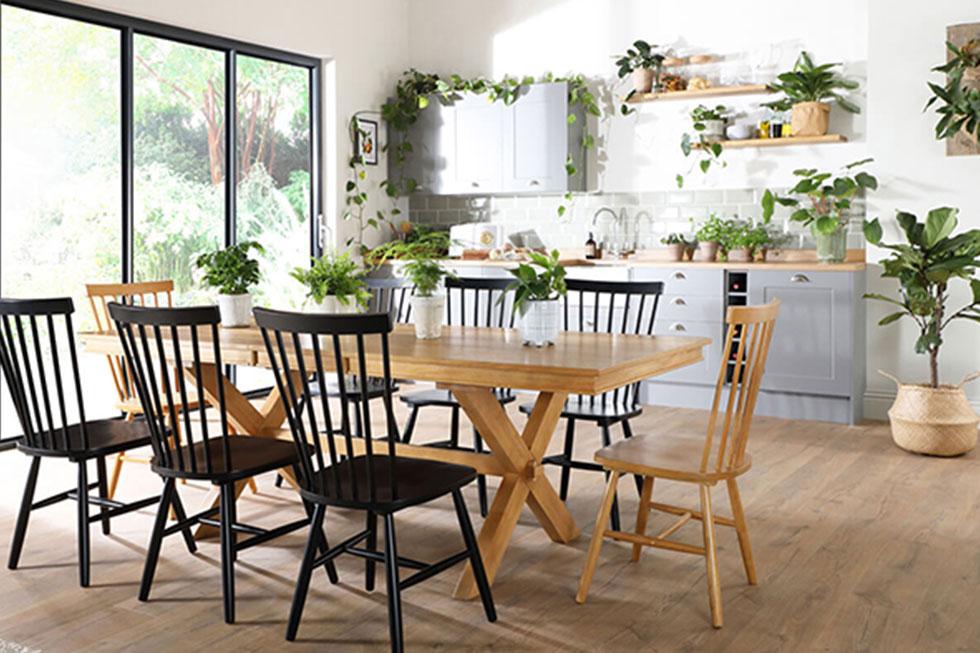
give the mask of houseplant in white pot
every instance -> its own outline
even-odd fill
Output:
[[[529,252],[531,264],[522,263],[509,272],[516,278],[507,289],[514,291],[514,307],[522,317],[519,323],[520,334],[524,344],[539,347],[552,344],[556,341],[560,331],[560,299],[568,292],[565,281],[566,269],[559,263],[559,250],[553,250],[549,256],[536,252]],[[503,295],[498,301],[505,300]]]
[[[658,46],[650,44],[643,40],[636,40],[632,47],[627,49],[626,53],[618,58],[615,63],[618,68],[617,72],[620,79],[631,76],[633,88],[625,99],[627,100],[636,93],[644,93],[659,90],[659,79],[665,55],[655,51]]]
[[[776,82],[769,85],[772,90],[782,92],[792,103],[791,124],[792,136],[819,136],[827,133],[829,125],[829,116],[831,108],[829,101],[833,101],[844,110],[853,113],[860,113],[860,108],[846,97],[845,93],[859,88],[858,82],[841,77],[833,69],[842,64],[836,63],[816,66],[807,52],[803,51],[799,56],[792,70],[779,75]]]
[[[854,173],[856,169],[874,160],[869,158],[850,163],[836,174],[820,171],[814,168],[793,170],[793,174],[800,180],[784,197],[766,189],[761,202],[764,221],[769,222],[777,204],[795,208],[789,219],[809,227],[816,243],[817,258],[824,263],[842,262],[846,255],[848,213],[853,199],[859,192],[877,189],[878,183],[876,177],[864,171]]]
[[[434,339],[440,337],[445,309],[445,295],[440,292],[443,278],[451,274],[435,259],[423,256],[410,259],[402,268],[401,274],[411,281],[414,287],[412,299],[412,316],[417,339]]]
[[[883,277],[897,278],[900,286],[898,298],[869,292],[865,297],[893,304],[900,309],[880,319],[879,325],[891,324],[904,317],[911,317],[920,331],[915,344],[916,353],[929,355],[930,379],[927,384],[905,384],[888,375],[898,384],[898,395],[889,412],[893,439],[900,448],[919,453],[944,456],[958,455],[974,449],[977,439],[977,426],[980,420],[970,405],[963,390],[964,383],[980,376],[978,372],[968,376],[957,386],[939,384],[938,364],[943,332],[953,320],[967,320],[980,324],[980,280],[975,275],[980,262],[980,228],[953,235],[957,222],[957,210],[948,206],[930,210],[923,224],[911,213],[899,212],[896,217],[908,244],[889,245],[882,242],[882,228],[877,219],[865,223],[864,230],[868,242],[892,250],[891,257],[882,261]],[[957,309],[949,309],[950,283],[958,279],[968,282],[970,287],[967,304]]]
[[[313,259],[313,265],[308,268],[296,268],[290,273],[292,277],[307,287],[307,300],[317,312],[337,314],[357,313],[368,304],[371,296],[363,279],[366,271],[353,260],[348,252],[338,254],[325,254],[318,259]]]
[[[200,255],[196,261],[196,266],[203,271],[202,281],[206,286],[218,289],[218,301],[222,326],[229,328],[248,326],[251,316],[251,296],[248,290],[261,279],[258,261],[249,257],[249,251],[253,249],[260,254],[264,252],[262,246],[253,241],[247,241],[229,247]]]

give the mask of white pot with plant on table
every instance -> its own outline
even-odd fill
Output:
[[[307,288],[307,304],[314,312],[330,314],[351,314],[359,312],[368,306],[371,296],[364,281],[367,271],[351,258],[347,251],[340,254],[328,253],[314,260],[310,268],[296,268],[289,274]]]
[[[196,266],[204,272],[202,281],[206,286],[218,289],[218,304],[221,317],[221,325],[226,328],[246,327],[250,324],[252,303],[249,291],[261,278],[258,261],[249,257],[249,250],[253,249],[261,254],[265,251],[257,242],[248,241],[219,250],[203,254],[196,259]]]
[[[402,268],[401,274],[413,284],[414,290],[412,297],[412,315],[417,339],[435,339],[440,337],[445,310],[445,296],[441,291],[443,284],[443,279],[451,273],[443,267],[437,259],[423,256],[417,256],[408,260]]]
[[[566,295],[567,291],[565,280],[566,270],[559,262],[559,250],[553,250],[549,256],[530,251],[531,264],[522,263],[515,269],[509,271],[516,279],[508,288],[514,291],[514,309],[520,313],[519,330],[523,344],[538,347],[554,344],[557,340],[561,329],[560,299]]]

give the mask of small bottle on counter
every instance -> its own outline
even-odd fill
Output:
[[[777,114],[772,116],[769,125],[769,138],[781,138],[783,135],[782,130],[783,124],[781,115]]]
[[[585,244],[585,258],[590,260],[598,258],[598,250],[597,245],[592,232],[589,232],[589,237]]]

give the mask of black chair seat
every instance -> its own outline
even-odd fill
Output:
[[[67,448],[35,448],[26,443],[26,439],[18,443],[18,448],[25,453],[32,455],[68,458],[73,461],[84,460],[100,457],[150,445],[150,433],[144,420],[128,421],[118,419],[89,421],[85,424],[89,445],[87,449],[83,447],[81,429],[79,423],[67,427],[68,444]],[[55,437],[59,447],[62,445],[65,432],[59,428],[55,432]]]
[[[341,461],[317,473],[312,485],[323,493],[302,492],[305,499],[318,503],[343,507],[366,509],[380,513],[389,513],[436,499],[464,486],[476,479],[476,470],[470,467],[435,461],[403,457],[396,457],[393,464],[390,457],[375,453],[370,459],[366,456],[359,456]],[[370,464],[377,495],[371,500],[368,472]],[[395,470],[393,483],[392,469],[393,465]]]
[[[206,443],[197,441],[192,448],[181,447],[184,471],[176,464],[172,467],[163,466],[155,456],[151,463],[153,470],[164,477],[183,478],[194,480],[207,480],[217,483],[225,483],[246,478],[284,467],[289,467],[298,462],[296,449],[292,442],[259,437],[241,436],[228,438],[228,442],[231,460],[231,469],[226,469],[221,436],[215,436]],[[208,446],[213,472],[207,473],[205,467],[205,446]],[[191,448],[197,462],[196,469],[190,464]]]
[[[603,401],[598,397],[592,402],[589,398],[571,399],[566,402],[560,417],[602,422],[613,422],[636,417],[642,413],[642,406],[627,405],[621,402]],[[533,402],[519,405],[519,412],[530,415],[534,406]]]
[[[368,377],[367,390],[368,399],[370,400],[382,397],[384,394],[384,379],[373,377]],[[360,384],[357,378],[348,377],[345,383],[345,389],[348,401],[355,402],[359,402],[361,398],[361,391]],[[331,397],[341,397],[340,389],[336,382],[327,385],[327,395]],[[319,384],[314,381],[310,381],[311,396],[319,396]],[[398,392],[397,383],[392,382],[391,392]]]
[[[450,391],[441,389],[431,389],[399,395],[399,399],[406,404],[410,406],[435,406],[452,407],[459,406],[457,401]],[[495,389],[494,393],[498,400],[502,404],[509,404],[517,398],[507,390],[501,389]]]

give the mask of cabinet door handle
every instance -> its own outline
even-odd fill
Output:
[[[533,186],[537,186],[540,185],[540,181],[535,179],[531,179],[533,180],[530,180],[529,185]]]
[[[686,327],[681,323],[674,323],[669,326],[669,331],[676,332],[686,332]]]
[[[687,305],[686,301],[682,298],[680,297],[676,297],[671,300],[671,304],[677,306],[685,306]]]
[[[680,271],[675,271],[671,274],[671,278],[677,280],[682,280],[686,279],[686,275],[684,275],[684,273]]]
[[[792,275],[789,282],[796,283],[809,283],[810,279],[806,275],[798,273]]]

